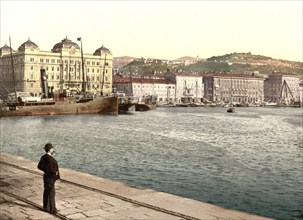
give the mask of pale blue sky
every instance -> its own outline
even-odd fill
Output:
[[[154,57],[152,58],[174,59],[184,56],[198,56],[203,58],[235,52],[250,52],[271,57],[296,61],[302,61],[302,25],[302,0],[284,1],[200,1],[77,1],[16,1],[0,0],[1,14],[1,29],[0,42],[2,47],[5,43],[9,44],[9,34],[11,37],[13,49],[16,49],[29,38],[37,44],[41,50],[51,50],[54,45],[66,37],[76,42],[77,37],[81,36],[83,40],[84,53],[92,53],[98,48],[103,45],[111,50],[114,56]]]

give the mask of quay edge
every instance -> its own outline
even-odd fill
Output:
[[[254,215],[238,211],[226,209],[221,207],[190,199],[177,196],[162,192],[158,192],[150,189],[142,189],[130,186],[123,183],[71,170],[63,168],[60,169],[62,181],[58,181],[57,186],[57,194],[56,199],[58,204],[65,202],[69,202],[69,209],[63,205],[57,207],[62,214],[67,213],[71,216],[74,215],[79,215],[89,212],[86,210],[81,210],[81,206],[77,205],[77,200],[85,201],[84,207],[87,209],[96,205],[96,198],[101,203],[105,195],[98,195],[97,190],[102,191],[112,195],[116,195],[116,198],[111,201],[113,206],[112,209],[102,210],[94,210],[95,213],[104,213],[107,215],[115,215],[121,208],[125,217],[131,217],[136,220],[142,219],[143,214],[141,212],[141,217],[133,217],[134,210],[145,210],[144,216],[155,215],[155,210],[149,209],[139,204],[145,204],[157,207],[161,210],[166,210],[172,213],[179,213],[183,216],[188,216],[188,218],[178,218],[171,216],[170,219],[236,219],[234,220],[245,219],[264,220],[269,218]],[[42,203],[42,177],[30,178],[34,181],[29,182],[25,180],[23,175],[17,175],[6,170],[1,174],[2,181],[11,181],[17,178],[20,183],[26,182],[27,187],[23,188],[19,195],[34,201],[31,202]],[[37,162],[23,158],[0,152],[0,157],[1,167],[11,168],[4,163],[12,164],[17,167],[34,172],[39,172],[37,169]],[[88,191],[84,194],[78,193],[76,185],[71,185],[66,186],[68,182],[72,182],[87,188],[95,189],[97,191]],[[131,201],[136,201],[137,205],[129,207],[129,205],[122,207],[118,197]],[[28,196],[28,194],[33,188],[35,184],[35,195]],[[72,195],[68,196],[69,192],[62,192],[63,189],[72,191]],[[28,171],[30,177],[36,175]],[[73,211],[78,213],[70,213]],[[15,187],[21,187],[19,185]]]

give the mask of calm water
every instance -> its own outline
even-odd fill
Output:
[[[105,116],[93,115],[29,117],[1,118],[1,151],[25,157],[37,161],[44,152],[42,148],[46,142],[52,142],[56,148],[57,152],[55,156],[58,160],[60,166],[120,181],[143,188],[150,188],[238,210],[279,219],[303,219],[303,177],[302,108],[237,108],[234,114],[226,113],[226,108],[159,108],[155,111],[143,112],[137,112],[133,115]]]

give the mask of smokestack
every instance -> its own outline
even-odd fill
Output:
[[[48,88],[47,79],[46,70],[44,69],[40,69],[41,79],[42,86],[43,98],[48,98]]]

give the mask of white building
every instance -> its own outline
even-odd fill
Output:
[[[81,65],[81,49],[78,44],[66,38],[54,45],[51,51],[40,50],[36,43],[29,40],[20,45],[17,51],[12,50],[12,55],[14,70],[13,72],[10,51],[10,47],[6,45],[0,49],[0,94],[2,98],[6,97],[8,93],[14,92],[15,86],[17,91],[24,92],[41,93],[41,77],[40,70],[45,68],[47,76],[48,87],[55,91],[71,90],[78,92],[82,90],[83,74],[86,83],[86,92],[107,94],[112,92],[112,54],[108,49],[103,46],[99,48],[92,54],[83,54],[84,64],[84,74]]]
[[[124,77],[114,77],[113,82],[113,87],[117,92],[121,92],[128,96],[136,98],[140,101],[144,101],[149,102],[147,101],[158,102],[166,102],[173,101],[175,94],[175,84],[168,80],[162,79],[146,78]]]
[[[191,74],[185,73],[174,73],[168,72],[164,74],[164,78],[171,81],[176,85],[176,89],[174,98],[175,102],[179,102],[177,103],[184,102],[202,102],[203,100],[204,94],[204,90],[203,77],[200,75]]]

